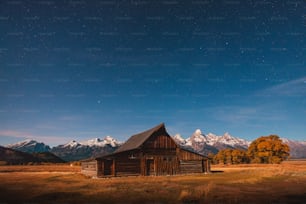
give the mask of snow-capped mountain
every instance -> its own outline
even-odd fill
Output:
[[[121,143],[119,142],[115,139],[110,136],[107,136],[102,140],[98,138],[96,138],[89,140],[81,142],[80,143],[81,145],[90,146],[90,147],[95,146],[99,146],[104,147],[105,145],[109,145],[113,147],[116,147],[120,145]]]
[[[66,148],[75,148],[84,146],[93,147],[104,147],[107,145],[111,146],[112,147],[116,147],[122,144],[115,139],[110,136],[106,136],[104,139],[96,138],[80,142],[73,140],[63,145],[58,145]]]
[[[117,149],[122,143],[113,138],[109,136],[107,136],[103,139],[96,138],[80,142],[73,140],[65,144],[56,146],[51,148],[43,143],[28,139],[14,144],[8,145],[6,147],[24,152],[33,153],[46,152],[50,152],[63,159],[66,161],[70,161],[79,160],[85,159],[93,157],[97,157],[106,154],[111,153]]]
[[[248,141],[243,139],[232,136],[227,132],[222,136],[217,136],[217,143],[220,143],[235,147],[236,148],[243,148],[247,149],[251,142]]]
[[[80,142],[73,140],[65,144],[56,146],[52,148],[51,152],[67,161],[70,161],[86,159],[88,158],[101,156],[110,153],[114,152],[122,143],[113,138],[109,136],[107,136],[103,139],[96,138]]]
[[[218,136],[212,133],[208,133],[206,136],[200,129],[197,129],[189,138],[185,139],[184,139],[178,134],[173,137],[174,140],[180,145],[186,148],[192,149],[200,153],[202,153],[206,154],[210,152],[215,153],[222,149],[229,148],[234,148],[247,149],[250,143],[250,142],[246,141],[246,140],[231,136],[227,131],[224,135],[220,136]]]
[[[81,145],[80,143],[74,140],[70,141],[67,143],[62,145],[58,145],[63,147],[66,148],[75,148]]]
[[[65,160],[66,161],[72,161],[85,159],[95,157],[97,157],[114,152],[122,143],[109,136],[107,136],[103,139],[96,138],[80,142],[73,140],[65,144],[51,148],[43,143],[28,139],[28,140],[5,146],[8,148],[30,153],[48,152],[48,151]],[[219,136],[212,133],[205,134],[198,128],[189,138],[185,139],[179,134],[174,135],[173,138],[177,144],[183,147],[206,155],[212,153],[216,154],[220,149],[231,148],[247,149],[250,144],[250,142],[240,138],[232,136],[229,133]],[[295,141],[284,138],[281,138],[283,142],[289,145],[290,149],[291,158],[306,158],[306,141]]]
[[[217,153],[218,151],[218,149],[213,146],[209,144],[209,141],[207,137],[203,134],[202,133],[200,129],[197,129],[190,137],[185,140],[185,144],[181,145],[184,147],[188,149],[191,149],[199,153],[207,155],[207,154],[212,153]]]
[[[293,158],[306,158],[306,142],[304,141],[298,141],[290,140],[286,138],[281,138],[282,141],[289,146],[290,150],[290,157]]]
[[[47,145],[43,144],[45,143],[35,141],[35,140],[30,139],[26,139],[26,140],[13,144],[10,144],[5,147],[13,149],[16,150],[18,150],[24,152],[30,153],[47,152],[51,150],[51,148]]]
[[[173,138],[176,142],[178,144],[184,146],[186,144],[186,140],[183,138],[182,137],[180,134],[175,134],[177,135],[173,136]]]
[[[177,144],[185,148],[194,150],[194,151],[205,154],[212,153],[216,153],[220,150],[227,148],[236,149],[247,149],[251,142],[237,137],[232,136],[227,132],[220,136],[216,135],[212,133],[205,134],[198,128],[189,138],[185,139],[179,134],[176,134],[173,138]],[[283,142],[289,145],[290,149],[290,154],[291,158],[306,158],[306,141],[298,141],[290,140],[286,138],[281,138]]]

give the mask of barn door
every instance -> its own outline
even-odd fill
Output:
[[[154,163],[154,159],[149,159],[147,160],[146,161],[146,169],[147,175],[155,175]]]
[[[104,163],[104,175],[112,175],[112,172],[113,160],[105,160]]]

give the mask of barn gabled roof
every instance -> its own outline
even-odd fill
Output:
[[[117,149],[114,153],[122,152],[139,148],[143,143],[147,140],[156,132],[160,130],[164,130],[163,131],[168,134],[166,131],[164,123],[162,123],[150,129],[140,133],[136,134],[132,136],[121,146]]]

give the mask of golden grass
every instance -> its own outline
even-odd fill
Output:
[[[0,202],[7,203],[101,203],[261,203],[304,203],[306,200],[306,161],[294,161],[292,162],[285,162],[279,165],[254,165],[220,166],[213,166],[212,169],[216,173],[208,174],[200,174],[173,176],[145,177],[125,177],[92,179],[80,174],[80,167],[72,167],[67,165],[13,166],[0,166]]]
[[[80,172],[80,166],[77,166],[65,164],[47,164],[43,165],[18,165],[4,166],[0,166],[0,173],[3,172]]]

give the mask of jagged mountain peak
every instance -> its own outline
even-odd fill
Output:
[[[231,135],[227,132],[222,136],[220,136],[217,142],[220,143],[221,143],[231,146],[235,147],[248,148],[248,147],[250,143],[249,141],[236,137],[235,137]]]
[[[20,142],[27,143],[34,143],[34,142],[38,143],[36,140],[30,138],[26,139]]]
[[[292,140],[285,138],[279,138],[283,141],[282,142],[288,145],[290,149],[290,157],[295,158],[306,158],[306,142],[304,141],[298,141]]]
[[[202,135],[202,131],[200,129],[196,129],[193,135],[198,136]]]
[[[36,152],[46,152],[50,151],[51,148],[47,145],[41,142],[37,142],[36,140],[32,139],[27,139],[13,144],[10,144],[5,147],[7,147],[15,150],[19,150],[19,151],[31,153]]]
[[[207,142],[207,140],[205,136],[203,135],[192,135],[191,137],[186,139],[188,141],[194,142],[198,143]]]
[[[225,132],[223,136],[225,138],[229,138],[229,139],[233,138],[230,134],[229,132]]]
[[[117,146],[121,145],[123,143],[121,142],[120,142],[114,138],[110,136],[107,136],[102,140],[106,143],[104,144],[109,144],[114,147]]]
[[[51,150],[54,154],[68,161],[78,160],[101,156],[107,154],[114,152],[121,144],[122,143],[117,141],[117,140],[110,136],[106,136],[104,139],[96,138],[91,139],[79,142],[78,142],[74,140],[64,145],[60,145],[55,147]]]
[[[188,141],[193,142],[199,142],[197,143],[203,142],[207,142],[207,137],[206,139],[205,133],[204,135],[200,129],[196,129],[194,133],[189,137],[191,138],[187,138]]]
[[[72,140],[67,143],[63,145],[59,145],[61,146],[71,148],[76,147],[80,145],[80,143],[76,142],[78,141]]]
[[[181,134],[178,133],[173,136],[173,137],[179,140],[184,140],[181,135]]]
[[[184,145],[186,142],[187,141],[183,138],[182,137],[180,134],[177,134],[173,136],[174,140],[180,145]]]
[[[35,140],[31,139],[27,139],[23,140],[19,142],[7,145],[7,147],[12,147],[18,145],[18,146],[23,145],[31,144],[35,143],[39,143]]]
[[[106,140],[111,140],[112,141],[117,139],[114,139],[114,138],[110,136],[107,136],[103,139]]]
[[[173,138],[179,145],[194,149],[194,150],[198,152],[205,151],[204,149],[212,149],[216,151],[226,148],[242,148],[247,149],[249,144],[249,142],[245,140],[232,136],[229,132],[225,132],[223,135],[219,136],[215,134],[209,132],[206,136],[200,129],[196,129],[194,133],[188,138],[184,139],[180,136],[179,138],[177,135]]]
[[[113,147],[116,147],[120,145],[122,143],[118,141],[117,140],[110,136],[106,136],[104,139],[96,138],[88,140],[81,142],[80,143],[81,145],[88,146],[97,146],[104,147],[105,145],[109,145]]]

